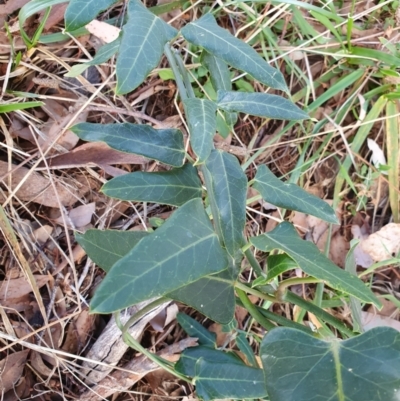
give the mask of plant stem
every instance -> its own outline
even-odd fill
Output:
[[[257,260],[251,251],[250,248],[247,248],[244,252],[245,255],[248,261],[255,272],[256,272],[257,276],[263,277],[266,275],[265,274],[262,269]]]
[[[304,277],[302,278],[294,278],[288,279],[283,281],[279,284],[277,292],[280,294],[284,294],[289,286],[297,285],[302,284],[308,284],[319,283],[322,281],[321,280],[313,278],[314,277]]]
[[[323,310],[316,305],[312,303],[307,301],[293,293],[288,291],[284,294],[283,299],[284,301],[292,303],[299,306],[305,310],[312,313],[316,316],[334,327],[342,333],[348,337],[353,337],[356,335],[338,319]]]
[[[169,300],[166,298],[161,297],[153,301],[146,306],[131,317],[124,325],[123,330],[126,331],[135,323],[148,313],[158,306]]]
[[[235,284],[235,288],[237,289],[256,296],[262,299],[275,303],[279,302],[276,298],[270,295],[264,294],[261,292],[252,288],[251,288],[244,284],[239,282],[236,282]]]
[[[276,327],[276,326],[263,316],[252,303],[245,292],[243,290],[236,288],[236,291],[239,298],[241,302],[244,307],[257,322],[264,328],[269,331]]]

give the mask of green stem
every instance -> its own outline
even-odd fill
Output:
[[[253,269],[259,277],[264,277],[265,275],[260,265],[255,257],[251,251],[250,248],[247,248],[244,252],[245,255],[248,261]]]
[[[117,325],[122,332],[122,337],[125,343],[129,346],[141,353],[147,357],[152,361],[162,368],[178,378],[187,382],[193,384],[191,380],[187,377],[175,371],[175,370],[168,360],[167,361],[152,353],[143,347],[142,347],[140,343],[132,337],[128,331],[128,327],[123,325],[120,319],[120,312],[115,313],[115,320]]]
[[[181,58],[178,54],[175,53],[174,56],[175,59],[179,70],[184,82],[185,87],[189,98],[194,98],[196,97],[193,90],[189,77],[189,76]]]
[[[257,322],[264,328],[269,331],[276,327],[276,326],[263,316],[252,303],[245,292],[240,289],[236,288],[236,291],[239,298],[241,302],[244,307]]]
[[[160,305],[168,301],[168,299],[166,298],[161,297],[153,301],[146,306],[131,317],[125,324],[122,331],[126,332],[130,327],[144,316]]]
[[[254,295],[262,299],[275,303],[279,303],[279,301],[274,297],[270,295],[265,294],[259,291],[249,287],[246,285],[242,283],[236,281],[235,286],[236,290],[240,290],[246,292],[246,293]]]
[[[321,280],[313,278],[314,277],[305,277],[301,278],[293,278],[285,280],[280,283],[278,287],[277,293],[281,294],[285,294],[286,291],[288,287],[295,285],[304,284],[308,284],[319,283],[322,281]]]
[[[305,310],[313,314],[317,317],[334,327],[347,337],[353,337],[356,335],[338,319],[323,310],[316,305],[312,303],[307,301],[293,293],[288,290],[284,295],[283,299],[285,302],[289,302],[299,306]]]

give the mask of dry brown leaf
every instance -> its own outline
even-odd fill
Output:
[[[55,25],[62,21],[63,21],[65,12],[68,5],[69,4],[57,4],[53,6],[52,7],[52,8],[49,16],[45,24],[45,31],[49,30],[51,28]]]
[[[109,43],[113,41],[119,37],[120,29],[111,25],[107,23],[96,20],[92,20],[89,24],[86,25],[86,29],[93,35],[104,41],[105,43]]]
[[[93,202],[88,204],[79,206],[73,209],[68,212],[68,216],[66,216],[67,224],[74,228],[79,229],[84,227],[90,224],[92,217],[96,210],[96,206],[95,202]],[[56,221],[57,223],[62,224],[64,223],[64,219],[61,215]]]
[[[121,164],[143,164],[147,163],[147,159],[141,156],[120,152],[111,148],[106,144],[102,142],[95,142],[82,145],[67,153],[51,158],[47,160],[50,169],[63,169],[77,167],[83,167],[98,166],[101,168],[106,165]],[[38,165],[38,169],[46,169],[44,162]]]
[[[372,234],[366,239],[360,242],[360,246],[364,252],[370,256],[375,262],[383,261],[391,258],[396,256],[400,251],[400,224],[396,223],[390,223],[385,226],[380,230]]]
[[[83,349],[86,344],[86,341],[90,333],[93,328],[93,324],[95,317],[94,315],[90,315],[87,310],[83,310],[69,325],[66,338],[64,343],[61,349],[66,352],[74,354],[79,351]]]
[[[8,0],[6,4],[0,5],[0,15],[5,15],[7,16],[12,13],[21,8],[31,0]]]
[[[155,331],[162,332],[165,327],[166,326],[172,321],[176,318],[176,316],[179,311],[179,309],[175,303],[164,309],[156,316],[149,322]]]
[[[40,354],[36,351],[32,351],[30,361],[31,359],[31,364],[32,366],[36,371],[38,373],[44,378],[48,379],[49,378],[54,374],[53,370],[47,367],[43,361],[41,354]]]
[[[77,202],[89,189],[88,187],[68,179],[64,179],[65,185],[61,184],[60,180],[55,181],[55,190],[54,189],[49,179],[36,172],[32,172],[28,168],[20,167],[11,173],[12,177],[11,188],[13,191],[22,180],[26,181],[23,184],[15,194],[21,201],[30,201],[54,208],[60,208],[55,191],[63,206],[70,206]],[[8,163],[0,161],[0,174],[1,180],[6,186],[8,183]],[[27,174],[29,177],[25,180]],[[0,199],[2,202],[5,199]],[[11,166],[15,168],[18,166]]]
[[[400,331],[400,321],[373,313],[362,311],[361,314],[361,320],[364,330],[369,330],[376,327],[390,327]]]
[[[0,281],[0,301],[8,299],[23,297],[23,296],[32,292],[32,288],[28,281],[24,277],[14,278],[16,279],[6,280]],[[38,288],[40,288],[48,282],[50,278],[49,276],[39,275],[32,275],[35,279]]]
[[[29,350],[25,350],[23,351],[17,352],[9,355],[0,361],[0,392],[6,392],[12,389],[16,385],[20,378],[22,374],[28,354],[29,354]]]
[[[38,243],[39,245],[43,245],[47,242],[51,235],[54,229],[53,227],[48,225],[43,225],[45,226],[40,226],[38,229],[34,230],[31,236],[33,241]]]
[[[370,255],[364,251],[359,243],[355,248],[354,251],[354,256],[356,264],[364,268],[367,268],[371,266],[374,262]],[[364,230],[365,228],[355,224],[351,226],[351,231],[354,239],[357,239],[361,241],[361,242],[367,238],[368,238],[368,234],[366,234]]]

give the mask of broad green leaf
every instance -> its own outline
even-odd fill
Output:
[[[204,277],[190,284],[170,293],[166,294],[167,297],[183,303],[194,308],[212,320],[225,325],[233,320],[235,308],[234,279],[229,271],[226,270],[220,273]]]
[[[216,132],[216,114],[217,108],[215,103],[207,99],[189,98],[183,101],[187,121],[189,126],[190,136],[190,142],[193,150],[198,158],[196,162],[198,164],[204,163],[209,156],[214,146],[213,143],[213,138]]]
[[[129,0],[128,5],[128,18],[127,22],[122,29],[122,36],[118,59],[116,64],[117,84],[116,92],[119,94],[124,94],[133,90],[141,84],[147,76],[159,63],[163,53],[163,49],[166,42],[174,38],[177,34],[177,30],[169,25],[149,11],[139,0]]]
[[[266,277],[257,277],[257,279],[253,281],[252,286],[253,287],[265,285],[271,282],[275,278],[285,272],[291,270],[298,268],[298,264],[291,258],[285,254],[280,254],[276,255],[269,255],[267,259],[267,264],[268,268]]]
[[[386,401],[399,399],[400,383],[400,333],[391,328],[381,327],[371,330],[359,336],[343,341],[333,338],[328,341],[323,341],[297,330],[288,328],[277,328],[268,333],[263,339],[260,354],[264,368],[266,385],[270,401]]]
[[[273,174],[265,165],[261,165],[258,169],[254,181],[253,188],[259,192],[265,201],[270,203],[276,206],[285,208],[290,210],[294,210],[315,216],[330,223],[338,223],[338,220],[334,211],[326,202],[302,189],[297,185],[290,183],[284,183]]]
[[[225,246],[230,255],[234,257],[237,251],[243,244],[243,234],[246,216],[245,213],[245,208],[247,192],[247,179],[236,157],[228,153],[217,150],[213,150],[206,163],[207,168],[211,174],[213,185],[213,189],[214,195],[218,209],[219,215],[213,217],[219,219]]]
[[[211,82],[215,90],[215,91],[222,90],[231,91],[232,87],[230,72],[227,64],[220,58],[214,56],[206,51],[203,51],[201,59],[201,63],[209,70],[210,74]]]
[[[110,313],[151,298],[164,295],[187,285],[209,274],[216,273],[225,269],[228,264],[226,253],[221,247],[200,199],[195,199],[188,202],[177,210],[173,214],[161,227],[141,240],[129,253],[115,264],[98,288],[91,302],[91,311],[99,313]]]
[[[287,253],[298,265],[304,272],[311,276],[322,280],[332,287],[336,289],[352,295],[365,302],[375,304],[379,309],[382,305],[373,293],[361,280],[338,267],[325,256],[319,250],[312,242],[301,239],[294,228],[290,223],[283,222],[270,232],[264,234],[250,239],[251,242],[256,248],[268,253],[274,249],[279,249]]]
[[[195,377],[195,368],[197,361],[201,358],[210,362],[219,363],[233,364],[237,364],[240,366],[244,365],[243,361],[233,352],[225,352],[208,347],[204,346],[199,346],[197,347],[189,348],[184,351],[181,355],[179,360],[175,366],[175,369],[179,372],[190,377]]]
[[[195,368],[196,374],[195,379],[197,395],[205,401],[217,399],[233,399],[256,398],[262,398],[267,396],[264,378],[263,374],[263,370],[233,363],[217,363],[201,359],[196,364]]]
[[[218,93],[217,106],[226,111],[234,111],[267,118],[287,120],[296,120],[309,119],[309,115],[302,110],[292,102],[280,96],[264,93],[251,93],[219,90]]]
[[[135,172],[117,177],[106,183],[102,188],[102,192],[108,196],[122,200],[151,202],[170,205],[179,206],[194,198],[201,198],[202,194],[201,182],[196,170],[191,164],[187,163],[181,168],[174,169],[164,172]]]
[[[99,13],[107,9],[120,0],[70,0],[69,4],[65,13],[65,21],[66,31],[70,32],[82,27],[83,27],[96,18]]]
[[[213,348],[216,346],[216,334],[209,331],[205,328],[198,322],[186,314],[179,312],[176,317],[179,324],[187,334],[191,337],[198,338],[198,344]]]
[[[185,154],[185,152],[182,132],[176,129],[162,129],[158,130],[153,128],[148,125],[140,125],[128,123],[113,124],[80,123],[70,129],[83,140],[88,141],[99,141],[104,142],[114,149],[124,152],[138,154],[170,165],[176,167],[182,167]]]
[[[256,368],[260,368],[259,367],[258,363],[254,354],[254,352],[250,345],[245,333],[241,332],[237,335],[236,339],[236,343],[239,349],[245,356],[247,360],[250,365]]]
[[[65,76],[68,77],[75,77],[81,74],[88,68],[91,66],[99,65],[105,63],[112,57],[116,54],[119,48],[121,40],[120,37],[115,40],[102,46],[97,52],[94,58],[90,61],[83,64],[78,64],[74,65],[71,69]]]
[[[287,91],[287,87],[282,74],[276,69],[272,67],[249,45],[233,36],[226,30],[218,26],[214,17],[210,14],[207,14],[198,20],[187,25],[181,30],[182,35],[190,42],[198,46],[200,46],[213,55],[220,58],[237,69],[247,72],[259,81],[273,88]]]
[[[109,272],[112,266],[138,244],[140,240],[149,234],[147,231],[131,231],[103,230],[90,229],[83,234],[76,233],[75,237],[77,241],[85,251],[88,256],[97,265],[107,272]]]

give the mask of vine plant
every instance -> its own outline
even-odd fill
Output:
[[[213,139],[218,124],[234,125],[238,112],[273,119],[298,120],[309,119],[307,113],[282,96],[265,93],[232,92],[229,66],[247,73],[264,85],[289,94],[283,75],[269,64],[251,47],[220,27],[211,13],[187,25],[179,32],[158,17],[138,0],[128,0],[126,18],[119,39],[102,47],[91,62],[73,67],[71,75],[80,73],[90,65],[103,63],[116,54],[117,94],[125,94],[137,88],[165,55],[174,74],[190,135],[189,142],[195,158],[189,157],[182,132],[177,129],[155,129],[148,125],[128,123],[106,124],[80,123],[71,129],[84,141],[102,141],[117,150],[139,154],[170,167],[166,172],[134,172],[111,180],[101,189],[105,194],[121,200],[151,202],[173,206],[177,208],[160,227],[151,232],[100,230],[90,230],[75,237],[87,253],[107,274],[95,293],[90,305],[91,313],[114,313],[123,333],[124,340],[182,379],[195,384],[197,395],[204,400],[227,398],[240,399],[259,398],[277,401],[329,400],[333,401],[400,400],[400,337],[398,332],[387,328],[378,328],[360,335],[321,308],[321,304],[307,301],[290,291],[290,286],[301,283],[316,283],[321,293],[325,284],[346,300],[354,299],[380,307],[380,301],[360,279],[335,265],[319,251],[315,245],[300,238],[291,223],[282,222],[273,231],[245,239],[246,199],[249,186],[258,191],[263,200],[282,208],[314,215],[330,223],[338,223],[334,211],[323,201],[309,194],[296,185],[282,182],[264,165],[258,166],[256,176],[249,182],[236,156],[214,148]],[[214,336],[186,315],[179,314],[178,320],[188,333],[199,338],[199,346],[186,350],[175,365],[152,355],[130,336],[127,330],[133,321],[168,298],[192,307],[211,319],[226,325],[233,322],[235,305],[243,306],[267,333],[260,341],[261,368],[243,334],[237,332],[237,345],[247,356],[247,364],[233,354],[217,349]],[[185,42],[194,45],[201,54],[197,60],[207,69],[218,98],[213,100],[196,97],[176,43],[183,49]],[[117,0],[71,0],[66,11],[66,31],[75,33]],[[316,331],[251,303],[247,294],[254,294],[269,305],[289,302],[316,315],[324,329]],[[21,27],[28,16],[61,0],[34,0],[26,5],[20,12]],[[123,308],[151,299],[148,306],[123,326],[118,314]],[[283,272],[299,267],[305,274],[303,278],[277,280]],[[268,254],[265,271],[261,268],[253,253],[253,248]],[[241,281],[242,265],[252,269],[250,282]],[[28,46],[35,46],[24,34]]]

